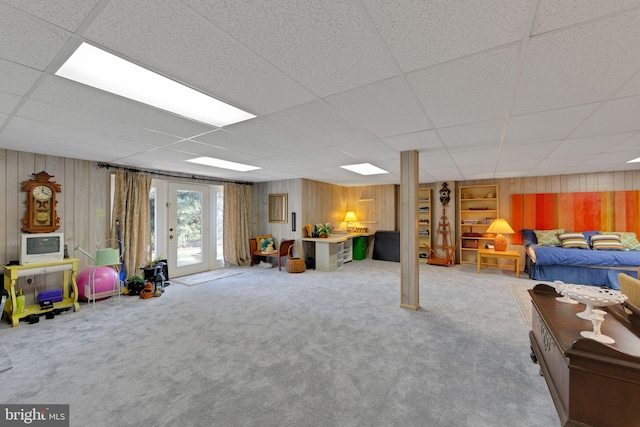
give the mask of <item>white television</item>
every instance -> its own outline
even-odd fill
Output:
[[[37,233],[31,234],[25,233],[21,234],[20,247],[20,256],[19,261],[20,265],[24,265],[49,262],[62,260],[64,257],[64,234],[60,232],[53,232],[51,233]]]

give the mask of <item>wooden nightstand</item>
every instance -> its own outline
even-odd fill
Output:
[[[520,256],[518,252],[514,250],[498,251],[493,250],[495,249],[478,249],[477,254],[477,273],[480,274],[482,263],[482,258],[498,258],[511,259],[515,260],[515,267],[516,277],[519,278],[520,276]]]

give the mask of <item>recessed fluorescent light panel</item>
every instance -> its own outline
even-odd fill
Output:
[[[238,171],[243,172],[260,169],[262,168],[258,167],[242,164],[209,157],[197,157],[199,158],[190,159],[186,161],[190,162],[210,166]]]
[[[255,116],[172,80],[83,42],[78,48],[57,71],[56,75],[155,107],[164,110],[174,113],[189,119],[220,127],[250,119]]]
[[[389,172],[368,163],[363,163],[361,164],[345,165],[340,167],[362,175],[366,175],[385,174]]]
[[[636,163],[640,162],[640,157],[635,159],[634,159],[627,162],[628,163]]]

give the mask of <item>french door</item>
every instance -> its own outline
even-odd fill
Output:
[[[162,233],[166,242],[168,266],[170,277],[177,277],[206,271],[223,266],[222,251],[222,215],[222,187],[218,186],[188,184],[176,182],[169,182],[167,186],[166,233]],[[158,223],[164,222],[159,219]]]

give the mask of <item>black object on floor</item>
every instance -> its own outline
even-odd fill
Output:
[[[380,260],[400,262],[400,231],[376,231],[374,238],[374,247],[372,257],[375,260]]]

